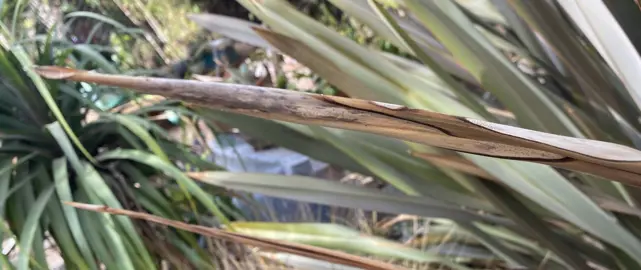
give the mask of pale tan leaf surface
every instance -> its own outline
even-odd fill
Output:
[[[134,89],[143,93],[160,95],[185,101],[200,106],[264,118],[368,132],[468,153],[507,159],[536,162],[573,170],[581,171],[601,176],[628,184],[641,186],[641,152],[629,147],[606,142],[567,137],[472,119],[447,115],[415,109],[411,109],[404,106],[371,101],[303,93],[278,89],[241,85],[199,82],[195,81],[99,74],[57,67],[38,67],[37,71],[43,76],[49,78],[88,82]]]

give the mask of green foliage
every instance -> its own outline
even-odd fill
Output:
[[[119,72],[118,68],[89,45],[55,45],[51,34],[45,39],[29,46],[39,50],[27,52],[17,41],[0,47],[0,105],[0,181],[1,220],[7,224],[13,236],[19,244],[20,252],[16,265],[17,269],[47,269],[43,246],[44,240],[49,238],[57,244],[68,269],[99,269],[102,263],[110,269],[158,269],[162,259],[175,258],[170,264],[194,265],[202,269],[213,268],[205,250],[197,244],[197,236],[150,226],[146,223],[136,223],[125,217],[113,217],[101,214],[82,213],[62,203],[74,201],[145,211],[177,220],[186,213],[203,205],[214,212],[213,218],[223,221],[228,220],[214,203],[217,197],[206,193],[188,178],[176,167],[175,162],[187,156],[194,156],[189,147],[178,144],[156,123],[146,118],[147,114],[120,114],[110,107],[131,100],[134,105],[139,97],[133,96],[107,108],[94,105],[117,92],[106,88],[92,87],[86,84],[46,81],[34,74],[33,65],[55,65],[63,63],[73,66],[91,65],[101,71],[113,73]],[[188,198],[194,197],[199,200],[177,201],[171,195],[175,183],[185,188],[178,191]],[[182,159],[181,163],[197,170],[201,164],[210,164],[196,156],[193,163]],[[175,101],[168,109],[188,111]],[[70,51],[79,53],[79,58],[71,57]],[[12,40],[11,36],[2,35],[3,39]],[[201,212],[201,219],[211,215]]]

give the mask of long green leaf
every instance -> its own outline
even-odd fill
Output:
[[[534,263],[523,256],[512,250],[478,228],[475,223],[470,223],[462,222],[457,224],[467,231],[473,235],[489,249],[493,251],[496,254],[502,257],[505,261],[509,263],[511,267],[520,268],[532,268],[534,265]]]
[[[57,105],[54,98],[49,91],[43,79],[37,75],[32,67],[32,64],[23,48],[21,47],[15,47],[11,50],[16,56],[22,65],[24,70],[35,85],[36,88],[40,94],[41,98],[45,101],[47,105],[66,133],[74,144],[87,159],[93,162],[96,161],[87,150],[83,146],[76,135],[70,127],[64,116]]]
[[[2,222],[5,222],[5,208],[6,210],[5,204],[8,199],[9,195],[9,190],[11,179],[11,170],[15,167],[13,167],[9,158],[5,157],[0,164],[0,218]],[[4,230],[4,225],[0,231],[0,239],[5,239]]]
[[[114,74],[119,74],[118,68],[101,54],[89,45],[83,44],[79,44],[72,47],[72,48],[83,56],[86,57],[96,64],[99,67],[106,72]]]
[[[0,161],[0,217],[4,217],[5,213],[5,208],[7,200],[15,190],[15,185],[11,188],[11,180],[10,180],[13,169],[30,160],[37,155],[33,153],[26,156],[19,158],[14,164],[11,159],[13,158],[6,157]],[[2,230],[0,230],[0,236],[2,236]]]
[[[508,0],[491,0],[491,1],[505,18],[508,24],[531,54],[537,59],[544,62],[548,68],[554,67],[559,69],[558,59],[547,51],[541,41],[532,30],[527,25],[523,19],[519,17],[515,10],[509,5]]]
[[[65,15],[65,19],[68,18],[89,18],[97,20],[97,21],[111,25],[123,31],[130,33],[143,33],[143,31],[139,29],[132,29],[127,27],[121,23],[107,16],[100,14],[92,12],[84,11],[75,11],[69,13]]]
[[[546,97],[538,86],[519,71],[492,46],[472,25],[468,18],[450,1],[424,1],[409,0],[404,1],[422,23],[429,28],[434,34],[452,53],[486,88],[497,96],[516,116],[522,126],[542,131],[565,135],[576,135],[580,133],[569,118]]]
[[[465,210],[429,198],[423,197],[396,195],[390,195],[361,187],[346,185],[324,180],[315,179],[310,177],[244,173],[214,172],[205,172],[203,173],[189,173],[193,178],[206,183],[223,187],[289,199],[315,203],[319,203],[342,207],[358,208],[367,210],[394,213],[403,213],[431,217],[442,217],[457,220],[492,220],[496,222],[505,222],[505,220],[495,219],[488,216],[481,216]]]
[[[362,152],[357,145],[348,145],[341,138],[334,135],[329,131],[321,127],[310,126],[310,129],[319,136],[329,142],[352,158],[357,160],[369,170],[399,190],[408,195],[419,195],[417,187],[413,187],[409,180],[406,176],[398,172],[393,168],[372,156],[368,155],[361,155]]]
[[[202,109],[198,109],[198,112],[208,119],[214,119],[238,128],[244,133],[250,136],[263,139],[281,146],[311,157],[320,161],[339,165],[346,169],[360,173],[369,174],[369,171],[352,158],[346,156],[332,145],[321,140],[316,140],[282,124],[264,119],[220,111],[209,111]]]
[[[641,15],[641,10],[639,7],[639,3],[635,3],[634,1],[605,1],[605,3],[612,14],[616,19],[619,24],[623,29],[628,37],[635,47],[637,51],[641,51],[641,35],[635,30],[635,26],[639,23],[639,15]]]
[[[87,237],[88,242],[96,256],[108,269],[127,269],[127,261],[123,266],[123,258],[114,258],[117,254],[112,255],[112,252],[117,253],[118,249],[110,248],[108,243],[112,240],[106,237],[106,231],[110,229],[102,221],[105,219],[98,213],[92,213],[85,211],[78,211],[78,217],[84,233]],[[78,201],[85,201],[89,200],[85,193],[81,190],[77,194]],[[63,207],[69,207],[67,204]]]
[[[36,234],[40,226],[39,222],[48,202],[53,194],[54,190],[54,186],[52,185],[42,192],[32,206],[26,220],[22,231],[19,237],[20,241],[19,247],[21,251],[18,257],[17,268],[20,269],[29,269],[29,258],[31,254],[32,247],[34,244],[34,240],[37,239]],[[42,243],[35,243],[35,245],[42,245]],[[41,267],[45,267],[45,265],[41,265]]]
[[[54,193],[49,201],[46,205],[45,211],[46,215],[42,217],[43,223],[48,223],[48,229],[55,239],[58,247],[65,260],[65,264],[80,269],[89,269],[87,261],[82,256],[72,236],[72,234],[64,217],[63,210],[57,195]],[[41,193],[51,186],[55,186],[50,177],[47,170],[43,169],[40,169],[38,174],[34,180],[34,186],[37,192]],[[38,166],[44,168],[44,164],[38,164]],[[93,258],[89,257],[89,263],[91,263]]]
[[[585,260],[583,259],[565,243],[542,223],[537,216],[532,215],[532,212],[528,209],[517,199],[504,188],[497,184],[493,183],[484,183],[483,186],[493,192],[489,200],[504,202],[508,202],[504,204],[498,204],[498,206],[504,208],[504,212],[510,216],[514,216],[517,223],[533,232],[538,239],[543,242],[546,247],[554,251],[563,261],[568,266],[574,269],[582,269],[587,267]]]
[[[369,0],[370,4],[392,31],[417,57],[433,71],[455,92],[462,103],[482,116],[486,119],[493,120],[493,118],[477,101],[473,99],[469,90],[464,88],[463,84],[457,81],[445,71],[437,61],[431,56],[423,51],[409,35],[402,29],[385,9],[385,8],[373,0]]]
[[[224,224],[229,223],[228,219],[213,201],[213,197],[204,191],[175,166],[154,155],[140,151],[134,150],[115,150],[104,153],[99,156],[98,160],[103,161],[118,159],[130,160],[145,164],[165,173],[173,178],[188,191],[213,214]]]
[[[477,83],[475,78],[469,72],[453,59],[451,55],[425,28],[418,24],[413,16],[398,16],[392,13],[402,30],[410,34],[422,51],[427,54],[443,68],[456,77],[463,79],[471,83]],[[382,37],[408,52],[412,52],[413,49],[409,48],[384,22],[380,20],[376,13],[370,7],[367,0],[331,0],[329,1],[345,12],[361,21]]]
[[[16,105],[19,105],[30,118],[36,123],[45,123],[47,115],[46,105],[40,97],[29,88],[27,83],[21,72],[15,68],[20,66],[20,61],[17,60],[15,55],[10,52],[0,49],[0,65],[3,71],[2,76],[3,79],[2,84],[8,88],[2,90],[7,92],[7,94],[12,93],[17,99]]]
[[[116,121],[124,126],[137,136],[146,144],[150,151],[161,158],[166,162],[168,162],[169,158],[158,143],[145,128],[141,126],[133,120],[131,120],[132,116],[122,115],[114,115],[104,114],[103,116]]]
[[[75,241],[86,262],[91,269],[98,269],[87,240],[84,234],[76,211],[74,208],[67,206],[62,206],[63,213]],[[53,161],[52,166],[54,182],[57,196],[59,197],[61,201],[74,201],[69,184],[69,177],[67,169],[67,160],[64,158],[58,158]]]
[[[63,152],[78,175],[80,186],[87,193],[90,200],[95,203],[100,203],[108,205],[121,205],[99,174],[92,165],[82,161],[79,159],[59,123],[56,122],[47,126],[47,127],[58,143]],[[123,237],[116,233],[114,221],[108,216],[104,216],[100,219],[109,227],[106,227],[105,234],[109,236],[106,241],[111,244],[110,249],[115,251],[120,259],[117,262],[122,269],[133,269],[133,263],[124,246]],[[150,268],[154,265],[150,257],[139,236],[133,227],[131,221],[125,218],[117,219],[118,223],[122,226],[126,234],[136,247],[141,258],[135,258],[144,260]]]
[[[603,1],[561,1],[560,5],[578,25],[609,64],[616,72],[619,75],[639,109],[641,109],[641,85],[635,78],[635,74],[641,72],[641,58],[621,27],[612,15]]]
[[[571,101],[575,102],[579,108],[590,114],[599,124],[615,135],[620,128],[616,125],[615,116],[606,106],[610,107],[621,115],[626,120],[638,129],[640,124],[635,120],[640,111],[635,106],[632,98],[623,85],[619,86],[619,79],[604,67],[596,55],[585,47],[584,40],[578,38],[575,29],[569,25],[561,13],[547,2],[517,1],[509,1],[515,10],[531,27],[545,38],[562,62],[570,78],[570,87],[566,87],[572,94]],[[571,5],[570,0],[566,3]]]
[[[26,230],[27,219],[31,209],[34,205],[36,199],[35,195],[37,194],[31,181],[43,167],[35,167],[34,170],[30,170],[31,164],[38,164],[34,162],[28,162],[16,167],[11,183],[15,185],[11,188],[15,190],[15,195],[9,197],[6,208],[7,210],[7,218],[10,223],[10,227],[16,237],[20,237]],[[44,242],[42,229],[39,222],[36,226],[31,228],[35,230],[33,242],[38,244],[33,244],[32,255],[29,260],[35,268],[46,268],[47,264],[43,244]],[[43,217],[37,222],[42,221],[42,226],[47,226],[47,220],[46,213],[43,213]]]
[[[260,27],[260,25],[244,20],[227,16],[215,14],[189,14],[187,17],[202,27],[214,32],[245,43],[259,47],[268,48],[271,46],[259,36],[253,32],[252,28]]]

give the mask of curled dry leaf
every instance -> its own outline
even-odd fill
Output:
[[[132,89],[142,93],[160,95],[189,102],[194,105],[264,118],[367,132],[468,153],[506,159],[535,162],[590,173],[631,185],[641,186],[641,152],[633,148],[606,142],[562,136],[473,119],[448,115],[408,108],[403,106],[372,101],[303,93],[278,89],[243,85],[198,82],[196,81],[100,74],[57,67],[38,67],[37,72],[46,78],[89,82]]]
[[[197,225],[194,225],[167,219],[145,213],[113,208],[106,206],[88,204],[73,202],[66,202],[65,204],[81,209],[116,215],[121,215],[165,225],[215,238],[262,248],[269,250],[298,255],[321,260],[365,269],[384,270],[400,269],[390,264],[345,253],[317,247],[306,245],[288,242],[272,240],[230,232],[219,229]]]

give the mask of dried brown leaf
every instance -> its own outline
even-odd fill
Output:
[[[160,95],[189,102],[194,105],[264,118],[367,132],[468,153],[506,159],[535,162],[573,170],[582,171],[632,185],[641,186],[641,152],[629,147],[606,142],[562,136],[473,119],[448,115],[408,108],[403,106],[372,101],[304,93],[279,89],[242,85],[200,82],[196,81],[100,74],[56,67],[40,67],[36,69],[43,77],[88,82],[133,89],[139,92]]]

